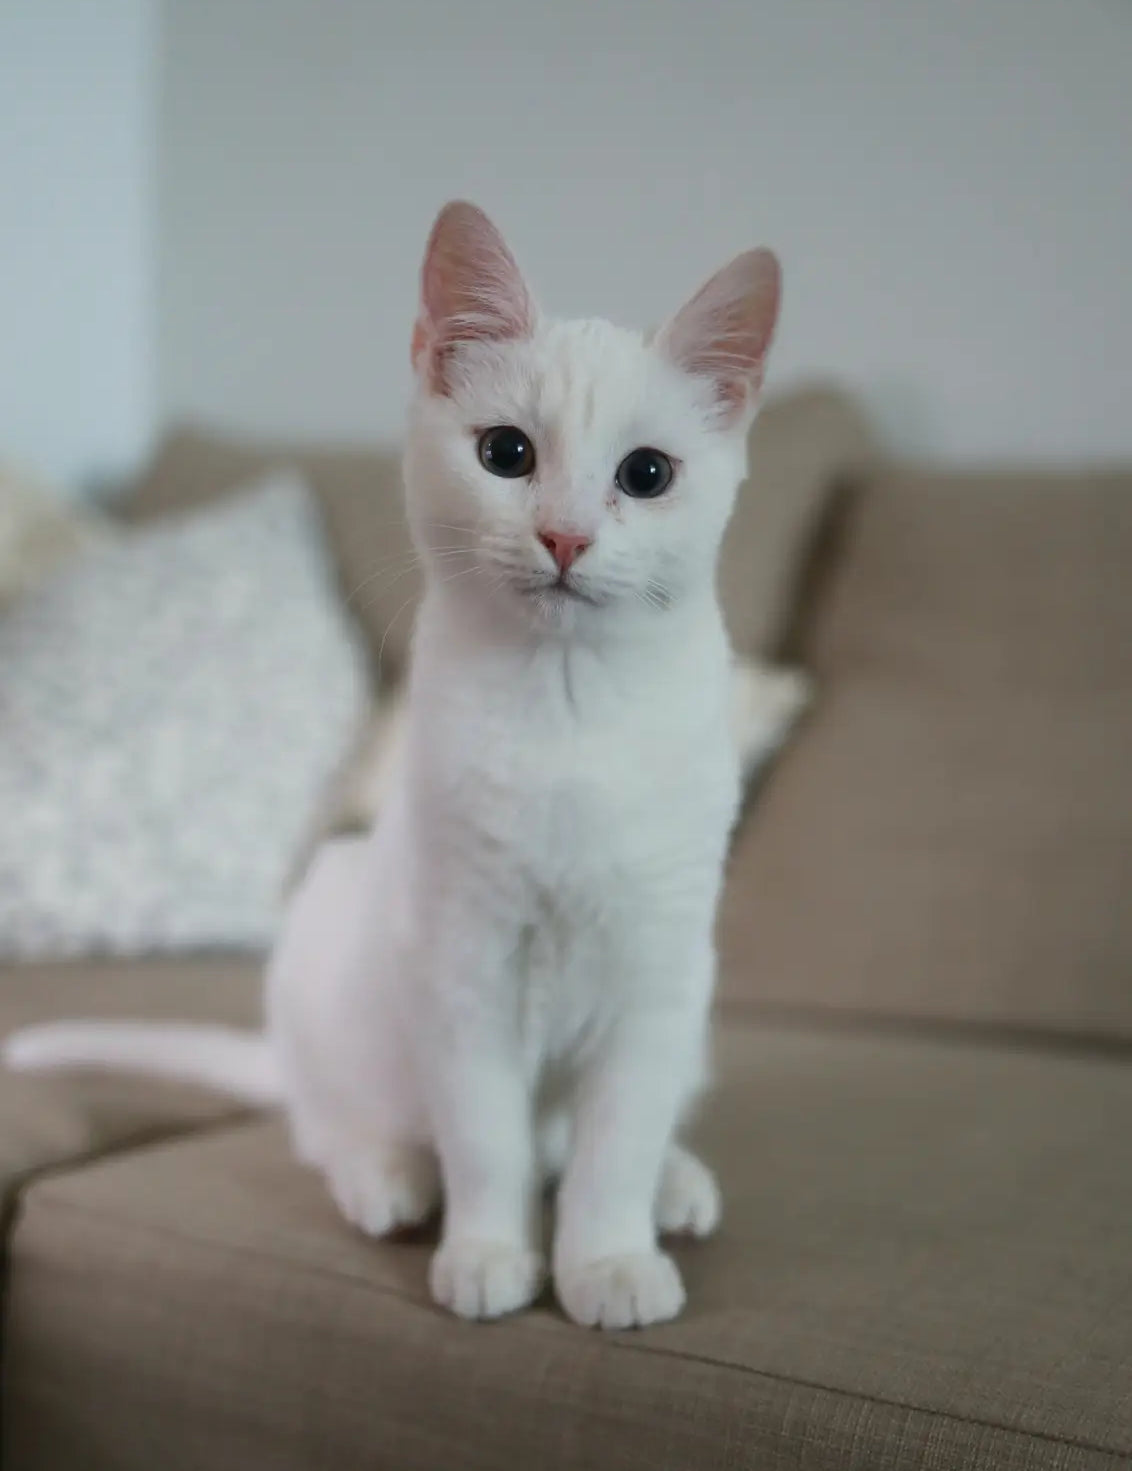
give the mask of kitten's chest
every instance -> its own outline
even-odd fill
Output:
[[[546,1069],[562,1068],[583,1058],[591,1042],[602,1033],[606,1020],[614,1008],[600,939],[594,932],[586,933],[560,905],[544,900],[538,903],[520,938],[514,980],[519,1035],[527,1073],[533,1081],[545,1076]]]
[[[498,924],[513,934],[513,1003],[528,1073],[533,1080],[554,1069],[575,1067],[638,988],[649,983],[647,950],[661,932],[671,934],[674,947],[685,948],[687,928],[701,925],[708,907],[702,895],[715,886],[732,803],[727,739],[679,745],[654,737],[649,745],[553,734],[512,744],[485,742],[470,750],[464,774],[445,809],[457,830],[452,846],[475,856],[475,886]]]
[[[448,817],[467,832],[481,872],[498,877],[498,892],[525,895],[525,905],[540,925],[552,922],[572,935],[616,929],[627,902],[642,902],[650,888],[666,892],[693,868],[712,865],[733,816],[737,787],[734,755],[726,730],[708,726],[693,733],[634,729],[623,733],[543,732],[518,741],[487,740],[466,752],[443,806]]]
[[[573,927],[595,922],[622,889],[652,843],[658,822],[658,792],[673,785],[662,768],[647,772],[616,754],[580,749],[544,760],[536,771],[517,772],[513,795],[513,857],[525,870],[543,921]]]

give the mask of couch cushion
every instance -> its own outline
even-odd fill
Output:
[[[1132,475],[965,477],[896,471],[877,478],[851,510],[795,651],[815,672],[821,699],[778,766],[736,845],[721,929],[727,994],[782,1006],[813,1005],[1132,1038],[1132,780]]]
[[[1125,1134],[1132,1103],[1132,1067],[1079,1057],[895,1038],[819,1035],[733,1024],[720,1040],[720,1090],[702,1122],[703,1144],[722,1172],[728,1209],[717,1241],[681,1249],[691,1301],[682,1321],[641,1333],[604,1336],[573,1327],[549,1306],[491,1327],[461,1324],[436,1311],[425,1296],[426,1245],[368,1243],[340,1222],[316,1179],[290,1162],[280,1127],[257,1124],[160,1147],[37,1183],[28,1191],[11,1250],[4,1411],[6,1464],[23,1468],[199,1468],[420,1468],[756,1468],[760,1471],[901,1471],[907,1467],[1079,1471],[1125,1464],[1132,1453],[1132,1288],[1127,1251],[1132,1188]]]
[[[366,712],[369,695],[366,651],[341,607],[312,495],[292,472],[266,477],[236,500],[119,536],[0,617],[0,956],[16,958],[263,950],[275,932],[282,884],[326,783]]]
[[[412,623],[411,609],[419,593],[419,581],[403,515],[399,457],[393,450],[305,447],[256,443],[193,427],[176,429],[166,437],[149,469],[119,509],[128,519],[141,520],[226,496],[271,467],[294,466],[319,497],[337,563],[342,593],[365,633],[375,660],[380,656],[382,674],[395,679],[404,666]]]
[[[775,658],[794,617],[799,589],[814,541],[843,489],[855,483],[875,454],[868,423],[853,400],[836,388],[818,384],[769,397],[753,425],[749,443],[750,478],[742,488],[722,548],[718,587],[733,643],[740,654],[753,658]]]
[[[403,517],[399,461],[395,451],[329,449],[253,443],[192,427],[177,429],[166,438],[149,470],[119,509],[130,519],[143,519],[228,494],[274,464],[296,465],[321,499],[344,593],[361,621],[383,676],[392,680],[403,670],[420,586]],[[751,434],[751,481],[741,495],[721,566],[721,589],[737,648],[751,657],[773,653],[792,602],[798,569],[839,477],[868,458],[872,448],[865,420],[853,402],[835,388],[817,384],[769,400]]]
[[[24,1178],[137,1143],[237,1116],[241,1110],[231,1102],[192,1088],[93,1073],[45,1076],[11,1073],[0,1067],[0,1223],[5,1217],[18,1183]],[[23,964],[0,967],[0,1036],[34,1022],[80,1017],[131,1017],[204,1019],[254,1024],[259,1008],[259,965],[245,958],[214,960],[168,960]]]

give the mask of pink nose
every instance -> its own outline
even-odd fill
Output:
[[[591,544],[591,539],[584,536],[554,531],[538,532],[538,539],[549,551],[562,573],[566,572]]]

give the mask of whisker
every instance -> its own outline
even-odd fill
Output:
[[[470,567],[461,569],[443,578],[439,579],[439,584],[445,584],[470,573],[484,570],[481,564],[477,562]]]
[[[384,650],[389,636],[395,624],[403,612],[415,601],[416,593],[409,596],[399,607],[387,625],[380,644],[376,661],[376,675],[379,682],[383,679],[384,674],[383,665]]]
[[[403,513],[398,515],[378,517],[371,520],[367,519],[367,526],[380,528],[394,526],[407,529],[409,523],[407,515]],[[430,528],[456,531],[466,533],[474,531],[475,527],[468,524],[460,524],[424,519],[419,524]]]
[[[395,573],[398,578],[422,563],[424,559],[420,553],[414,551],[393,554],[385,559],[350,592],[346,599],[347,606],[352,605],[355,598],[365,589],[382,576]],[[444,559],[452,556],[472,553],[475,549],[469,546],[449,546],[431,549],[429,555]],[[405,564],[400,571],[396,571],[401,563]]]
[[[368,599],[356,604],[357,611],[362,612],[373,606],[378,593],[385,593],[412,572],[426,564],[426,559],[418,558],[417,560],[395,572],[391,569],[387,569],[388,580],[382,583],[381,587],[372,589],[371,595]],[[440,559],[451,561],[452,557],[472,555],[465,549],[457,549],[448,553],[446,558]]]

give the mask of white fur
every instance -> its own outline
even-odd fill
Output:
[[[178,1023],[164,1025],[141,1022],[86,1022],[58,1023],[29,1028],[7,1038],[2,1053],[6,1065],[15,1070],[29,1071],[89,1065],[92,1061],[103,1067],[157,1074],[229,1092],[257,1105],[278,1103],[282,1085],[266,1038],[219,1026],[188,1027]]]
[[[342,833],[356,833],[371,827],[386,800],[400,769],[400,749],[406,738],[406,692],[400,687],[384,692],[337,779],[337,789],[322,811],[297,864],[293,882],[297,882],[319,844]],[[731,673],[731,731],[739,753],[741,777],[745,782],[783,743],[813,698],[812,681],[804,671],[737,657]]]
[[[536,1203],[543,1178],[561,1176],[551,1267],[559,1300],[576,1321],[618,1329],[673,1317],[684,1301],[678,1270],[657,1245],[658,1229],[709,1233],[719,1219],[719,1193],[708,1169],[673,1141],[678,1125],[705,1079],[706,1026],[714,975],[713,920],[740,783],[731,720],[730,654],[714,592],[715,556],[744,467],[749,410],[723,425],[711,382],[682,370],[639,335],[593,322],[540,322],[502,340],[463,340],[444,358],[444,391],[427,363],[411,416],[405,465],[409,517],[429,575],[415,635],[405,734],[374,834],[325,846],[292,900],[267,977],[268,1057],[228,1079],[235,1090],[259,1099],[273,1067],[299,1155],[322,1171],[344,1215],[377,1235],[428,1216],[444,1197],[444,1229],[430,1277],[435,1299],[464,1317],[494,1317],[530,1302],[544,1277]],[[182,1068],[167,1047],[143,1058],[99,1032],[45,1030],[8,1043],[10,1064],[141,1060],[162,1070],[195,1071],[200,1055],[187,1028]],[[522,425],[536,443],[539,467],[532,481],[494,478],[477,461],[478,431],[501,422]],[[619,460],[636,445],[658,446],[681,463],[672,489],[657,501],[630,501],[612,483]],[[549,524],[594,538],[576,567],[578,598],[554,589],[555,567],[534,533]],[[444,336],[435,301],[420,356]]]

